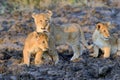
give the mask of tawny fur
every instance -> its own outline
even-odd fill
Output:
[[[23,53],[24,64],[27,64],[29,67],[30,63],[31,54],[35,54],[35,65],[37,65],[37,66],[41,64],[42,64],[42,58],[41,60],[43,52],[47,50],[48,50],[49,46],[48,45],[48,35],[44,33],[39,33],[39,34],[35,31],[31,33],[30,33],[26,39],[25,41]]]
[[[94,32],[92,37],[94,45],[94,53],[93,54],[89,54],[94,57],[98,57],[99,51],[100,48],[102,50],[104,54],[103,57],[105,58],[109,58],[111,54],[115,54],[119,55],[120,45],[119,47],[120,43],[120,39],[119,39],[110,33],[111,28],[111,24],[109,22],[107,23],[98,23],[96,26],[96,28]]]

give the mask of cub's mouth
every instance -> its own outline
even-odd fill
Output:
[[[38,29],[35,31],[39,33],[40,31],[40,33],[43,32],[41,33],[45,32],[49,32],[49,30],[45,28],[46,29],[41,28],[39,29]]]
[[[109,40],[109,38],[104,38],[104,40]]]
[[[48,48],[44,48],[46,49],[43,49],[43,51],[48,51]]]
[[[110,38],[110,36],[106,36],[100,35],[101,39],[105,40],[109,40]]]
[[[50,32],[47,30],[41,30],[41,32],[46,33]]]
[[[104,40],[109,40],[111,38],[109,37],[103,37]]]
[[[49,32],[49,24],[45,25],[45,26],[40,28],[40,32]]]

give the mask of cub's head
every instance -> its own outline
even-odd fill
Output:
[[[49,27],[52,14],[52,12],[50,11],[45,12],[47,13],[41,13],[39,14],[33,13],[32,16],[34,19],[36,27],[36,31],[39,32],[49,32]]]
[[[109,32],[110,28],[110,22],[106,23],[98,23],[96,26],[97,31],[99,31],[100,35],[101,38],[105,40],[108,40],[110,37],[110,30]]]
[[[37,41],[37,44],[39,48],[43,51],[47,51],[49,49],[48,42],[48,35],[45,33],[39,33],[39,35],[38,33],[36,37]]]

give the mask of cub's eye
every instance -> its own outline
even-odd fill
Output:
[[[44,43],[45,43],[45,41],[41,42]]]
[[[39,21],[42,22],[42,20]]]
[[[106,30],[103,31],[106,32]]]
[[[44,20],[47,22],[48,22],[48,20]]]

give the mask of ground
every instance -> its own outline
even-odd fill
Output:
[[[34,21],[31,16],[31,13],[27,12],[21,12],[17,11],[19,12],[15,12],[12,14],[8,14],[0,15],[0,65],[0,80],[120,80],[120,75],[119,77],[120,71],[120,58],[119,56],[111,57],[107,59],[103,59],[102,56],[95,58],[88,56],[93,52],[91,51],[85,50],[82,56],[79,57],[83,58],[80,61],[76,62],[71,62],[70,59],[72,55],[72,51],[70,54],[67,50],[63,55],[63,53],[59,53],[60,60],[58,64],[56,65],[49,64],[47,63],[39,67],[32,65],[29,67],[21,65],[22,59],[22,52],[24,44],[24,41],[27,35],[31,32],[35,30],[35,26]],[[110,21],[115,28],[113,29],[113,33],[115,33],[119,38],[120,36],[120,9],[118,8],[113,8],[97,7],[91,10],[90,12],[88,8],[81,8],[75,7],[75,8],[68,6],[67,7],[54,10],[52,11],[54,12],[53,19],[52,23],[53,22],[57,24],[72,23],[76,23],[80,24],[82,28],[85,33],[86,41],[87,39],[88,44],[92,44],[91,36],[95,28],[95,25],[97,22]]]

